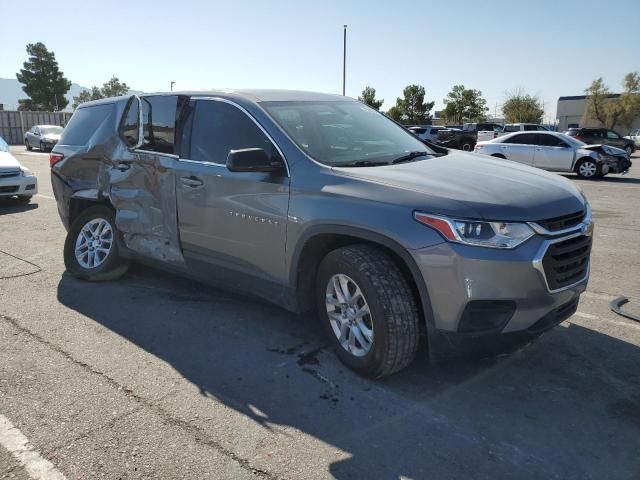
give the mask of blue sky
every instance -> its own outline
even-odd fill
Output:
[[[176,89],[205,89],[223,87],[287,88],[340,93],[342,88],[342,24],[348,24],[347,62],[347,95],[357,97],[365,85],[372,85],[385,100],[384,109],[389,108],[408,83],[422,84],[438,109],[450,88],[457,83],[482,91],[492,110],[503,102],[506,92],[521,89],[542,98],[549,116],[554,116],[558,96],[581,94],[591,80],[602,75],[613,91],[617,91],[626,72],[640,70],[640,0],[520,2],[493,0],[484,3],[471,0],[442,1],[327,0],[323,1],[254,0],[218,2],[214,0],[150,1],[32,0],[28,2],[3,1],[2,10],[0,78],[13,78],[26,57],[25,44],[42,40],[54,52],[67,78],[84,86],[99,85],[115,74],[135,89],[146,91],[168,90],[170,80],[176,81]]]

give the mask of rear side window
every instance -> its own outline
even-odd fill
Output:
[[[176,128],[177,96],[149,96],[151,97],[141,97],[143,122],[143,141],[140,149],[154,151],[160,153],[175,154],[175,132]]]
[[[410,129],[413,133],[418,135],[420,134],[424,134],[426,131],[426,129],[424,128],[410,128]]]
[[[139,100],[135,97],[130,100],[126,111],[123,116],[120,128],[120,136],[125,143],[130,147],[133,147],[137,145],[139,140]]]
[[[546,134],[539,134],[537,144],[542,146],[557,147],[566,147],[567,143],[560,138],[554,135]]]
[[[102,104],[100,105],[81,107],[76,110],[63,132],[59,143],[62,145],[86,145],[99,128],[111,119],[113,110],[113,104]]]
[[[503,143],[517,144],[534,145],[536,141],[536,134],[530,133],[515,135],[509,139]]]
[[[218,101],[198,101],[195,105],[195,110],[192,126],[189,159],[220,164],[226,164],[228,154],[232,150],[251,148],[263,148],[269,156],[275,156],[277,152],[274,146],[262,131],[246,114],[236,107],[227,103]]]
[[[536,125],[524,125],[524,131],[537,131],[538,129]]]
[[[520,127],[515,125],[506,125],[503,131],[506,132],[515,132],[520,130]]]

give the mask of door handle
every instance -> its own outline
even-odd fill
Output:
[[[181,177],[181,181],[182,185],[193,188],[201,186],[204,184],[203,180],[194,176],[189,176],[191,177]]]

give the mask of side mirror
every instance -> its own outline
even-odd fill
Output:
[[[36,136],[40,136],[40,133],[38,131],[34,131],[33,134]]]
[[[229,171],[234,172],[251,172],[274,173],[281,172],[284,168],[283,160],[279,158],[270,158],[266,152],[260,148],[247,148],[249,149],[231,150],[228,155],[226,165]]]

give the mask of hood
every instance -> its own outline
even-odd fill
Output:
[[[469,153],[455,152],[445,156],[401,164],[377,167],[333,168],[336,172],[368,183],[387,187],[387,192],[374,191],[376,196],[384,195],[395,201],[410,205],[415,209],[431,213],[455,217],[505,221],[536,221],[574,213],[585,208],[585,202],[579,189],[569,180],[559,175],[523,165],[507,160]],[[375,198],[380,201],[385,199]]]
[[[49,139],[59,141],[61,134],[44,134],[42,137],[46,139]]]
[[[592,145],[587,145],[579,147],[579,149],[583,150],[596,151],[601,150],[605,153],[613,155],[626,156],[626,151],[622,149],[610,145],[598,144]],[[609,152],[605,151],[609,149]]]
[[[6,173],[18,171],[21,169],[21,166],[15,157],[14,157],[8,152],[0,151],[0,172]]]

